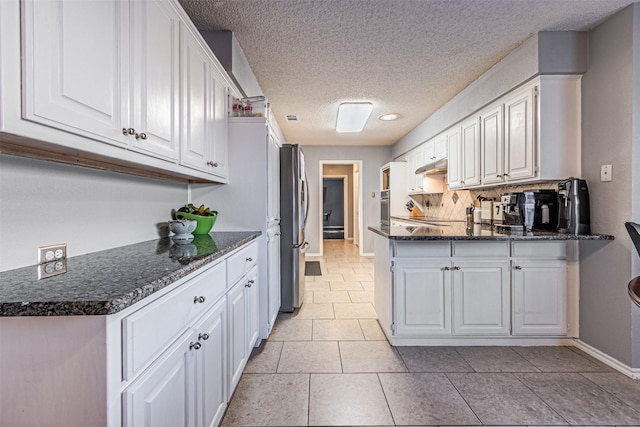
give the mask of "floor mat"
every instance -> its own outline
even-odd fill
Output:
[[[306,261],[305,264],[305,276],[322,276],[320,262],[318,261]]]

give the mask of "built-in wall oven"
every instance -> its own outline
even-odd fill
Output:
[[[390,190],[381,190],[381,226],[390,226]]]

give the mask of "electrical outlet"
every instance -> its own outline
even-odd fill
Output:
[[[61,274],[66,273],[67,271],[67,261],[65,257],[61,259],[49,262],[43,263],[38,265],[38,280],[44,279]]]
[[[67,251],[66,244],[61,244],[39,247],[38,250],[38,264],[48,263],[53,261],[65,259]]]

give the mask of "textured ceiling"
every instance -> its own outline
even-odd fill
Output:
[[[315,145],[384,145],[394,143],[528,38],[540,31],[588,30],[616,11],[633,2],[629,0],[179,0],[197,27],[204,30],[229,30],[234,32],[288,142]],[[372,101],[375,107],[364,132],[357,134],[336,134],[335,129],[337,106],[343,101]],[[402,117],[394,122],[380,122],[376,117],[385,112],[399,112]],[[299,123],[287,123],[283,117],[288,114],[298,114]]]

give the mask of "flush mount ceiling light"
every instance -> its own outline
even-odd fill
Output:
[[[353,133],[362,131],[373,109],[373,105],[368,102],[349,102],[347,103],[343,103],[339,105],[336,127],[336,131],[340,133]]]
[[[398,119],[401,116],[397,113],[386,113],[388,114],[383,114],[379,116],[378,117],[379,120],[386,121],[390,121]]]

